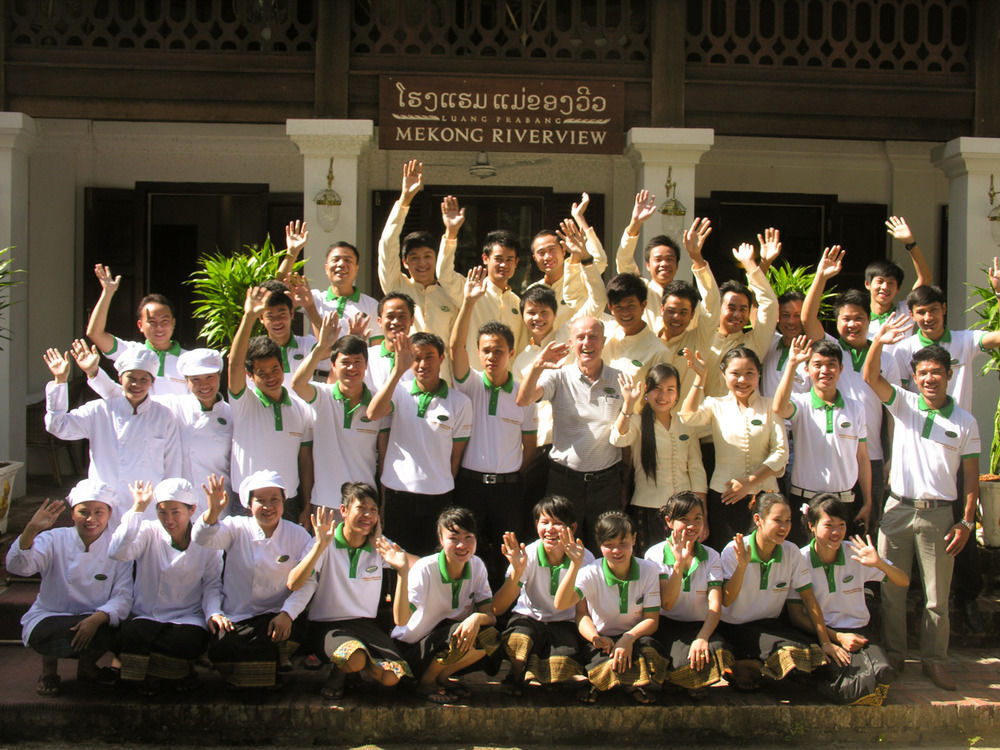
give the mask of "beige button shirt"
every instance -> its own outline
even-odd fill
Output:
[[[707,491],[706,473],[703,465],[697,428],[682,424],[678,418],[673,418],[669,429],[654,417],[653,423],[656,452],[656,471],[652,478],[648,477],[642,466],[641,453],[641,418],[637,415],[630,418],[627,431],[624,435],[612,428],[610,443],[620,448],[631,447],[631,461],[635,484],[631,505],[645,508],[660,508],[673,493],[686,490],[702,493]]]

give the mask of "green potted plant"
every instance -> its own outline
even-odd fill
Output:
[[[5,320],[5,312],[12,303],[10,297],[10,288],[23,282],[16,274],[22,274],[22,270],[12,268],[13,259],[11,255],[12,247],[0,248],[0,350],[4,339],[10,341],[10,333],[9,326]],[[23,462],[4,460],[0,460],[0,533],[6,532],[13,484],[17,473],[23,466]]]
[[[980,503],[982,514],[983,544],[993,547],[1000,546],[1000,478],[1000,401],[994,413],[993,435],[990,446],[989,459],[985,473],[980,475]],[[970,283],[971,297],[976,300],[966,312],[975,312],[979,318],[971,327],[992,330],[1000,329],[1000,307],[996,293],[990,283],[988,270],[984,270],[987,282],[982,286]],[[994,349],[988,351],[989,358],[981,369],[981,374],[1000,373],[1000,350]]]
[[[779,297],[789,291],[797,291],[807,295],[815,277],[815,272],[806,266],[792,267],[787,260],[783,260],[779,265],[769,267],[767,273],[768,280],[776,296]],[[821,298],[819,316],[821,321],[829,321],[833,319],[833,299],[837,293],[834,286],[825,290]]]

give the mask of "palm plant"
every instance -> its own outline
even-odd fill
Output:
[[[979,319],[972,324],[972,328],[979,328],[992,331],[1000,329],[1000,306],[996,293],[990,283],[988,270],[984,270],[987,279],[985,285],[981,286],[966,282],[970,288],[972,299],[979,299],[969,307],[966,312],[975,312]],[[997,475],[1000,471],[1000,403],[999,401],[994,416],[994,425],[988,469],[989,475]],[[981,374],[986,375],[992,372],[1000,372],[1000,350],[992,349],[988,351],[989,358],[981,369]]]
[[[809,267],[805,266],[792,267],[788,261],[784,260],[780,265],[772,266],[768,269],[768,280],[777,298],[788,291],[797,291],[806,296],[815,278],[815,272],[810,272]],[[832,301],[836,294],[835,287],[826,289],[821,297],[819,313],[820,321],[833,321],[833,306]]]
[[[13,260],[11,253],[13,246],[0,249],[0,339],[10,340],[10,333],[9,328],[2,320],[3,313],[12,303],[10,299],[9,288],[21,283],[21,279],[14,276],[25,271],[11,268]]]
[[[203,255],[198,261],[198,268],[185,283],[193,287],[194,317],[202,322],[200,337],[209,347],[217,349],[225,355],[242,318],[247,289],[277,277],[282,255],[275,252],[269,235],[262,246],[246,245],[242,251],[229,255],[219,252]],[[255,325],[254,336],[263,333],[263,328],[259,322]],[[298,261],[295,265],[296,272],[304,265],[304,261]]]

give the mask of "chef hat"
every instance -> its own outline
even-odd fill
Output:
[[[193,486],[186,478],[169,478],[161,481],[155,486],[153,493],[153,499],[155,503],[170,501],[176,501],[197,508],[198,504],[198,497]]]
[[[155,378],[159,370],[160,363],[158,355],[151,350],[141,347],[130,347],[118,357],[114,364],[119,375],[129,371],[140,370],[148,373]]]
[[[83,502],[94,501],[103,502],[113,509],[116,507],[116,492],[112,487],[97,479],[86,478],[77,483],[69,493],[66,500],[72,508]]]
[[[195,376],[220,373],[223,368],[223,359],[221,354],[213,349],[199,348],[182,353],[177,360],[177,370],[184,377],[191,377]]]
[[[239,495],[241,503],[246,508],[250,508],[250,498],[253,491],[258,489],[270,487],[276,487],[284,491],[288,491],[283,479],[278,473],[272,470],[260,470],[244,478],[239,487]]]

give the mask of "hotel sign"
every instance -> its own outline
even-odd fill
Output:
[[[624,146],[624,86],[622,82],[449,77],[445,76],[382,76],[380,80],[379,143],[381,149],[552,152],[588,154],[621,154]]]

